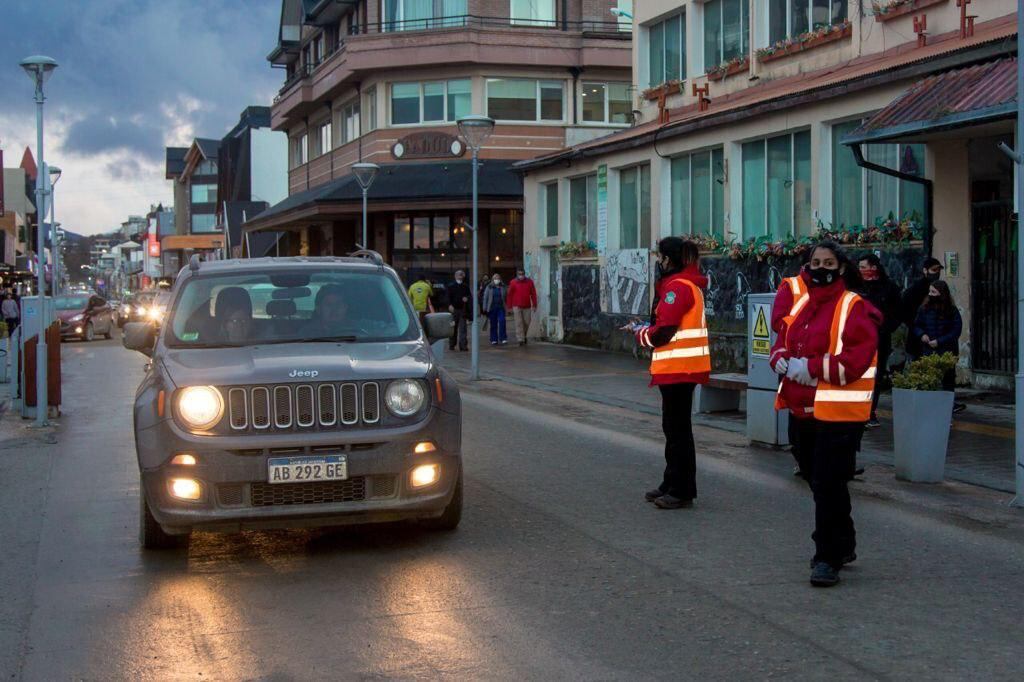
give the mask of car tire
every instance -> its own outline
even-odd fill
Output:
[[[95,338],[95,332],[93,322],[88,322],[85,328],[82,336],[82,340],[86,342],[92,342]]]
[[[452,499],[440,517],[424,519],[420,520],[420,525],[430,530],[439,531],[454,531],[459,525],[461,520],[463,504],[463,476],[460,470],[458,479]]]
[[[176,548],[184,544],[188,537],[187,535],[181,536],[171,535],[165,532],[152,515],[145,496],[144,488],[140,485],[140,494],[139,538],[142,548],[149,550],[155,550]]]
[[[112,322],[108,327],[107,330],[104,335],[103,335],[105,339],[109,340],[113,338],[113,332],[114,326]]]

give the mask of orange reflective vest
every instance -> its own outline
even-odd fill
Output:
[[[690,287],[695,304],[684,314],[677,331],[670,342],[653,350],[650,371],[651,375],[690,374],[707,373],[711,371],[711,363],[703,295],[699,287],[687,279],[680,278],[676,280]]]
[[[783,284],[787,284],[791,288],[793,303],[790,312],[782,319],[788,328],[793,321],[809,300],[809,294],[806,286],[799,275],[783,279]]]
[[[814,413],[816,419],[831,422],[866,422],[870,417],[872,400],[877,370],[877,351],[874,355],[870,366],[861,377],[848,383],[842,363],[837,363],[839,376],[830,376],[830,355],[840,355],[843,350],[843,335],[848,318],[855,304],[862,301],[861,297],[851,292],[846,292],[839,300],[833,318],[830,335],[830,352],[823,358],[822,369],[823,375],[819,381],[815,394]]]

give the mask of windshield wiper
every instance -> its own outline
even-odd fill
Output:
[[[271,345],[291,343],[319,343],[342,342],[357,342],[359,337],[352,335],[340,335],[338,336],[307,337],[256,341],[251,345]]]

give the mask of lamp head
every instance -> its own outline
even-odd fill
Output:
[[[22,60],[20,65],[31,78],[38,83],[44,83],[50,76],[59,64],[52,58],[40,55],[35,55]]]
[[[622,18],[632,19],[633,15],[629,12],[617,7],[613,7],[615,8],[610,8],[610,11],[614,16]]]
[[[49,176],[50,175],[52,179],[52,183],[55,184],[60,178],[62,174],[62,169],[57,166],[48,165]]]
[[[476,114],[472,114],[458,119],[458,127],[460,135],[464,138],[468,146],[474,151],[478,151],[493,131],[495,124],[493,119],[486,116]]]
[[[352,165],[352,171],[358,183],[363,190],[368,190],[372,184],[380,168],[377,164],[365,162],[359,162]]]

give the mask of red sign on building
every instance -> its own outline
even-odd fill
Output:
[[[151,232],[148,236],[148,255],[155,258],[160,256],[160,243],[157,235]]]

